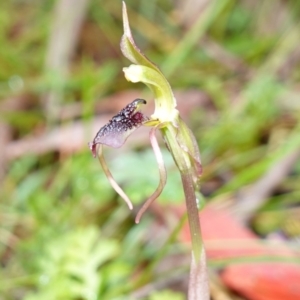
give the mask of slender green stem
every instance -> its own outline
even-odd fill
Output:
[[[197,205],[195,192],[193,180],[192,176],[190,172],[185,173],[181,172],[181,177],[183,185],[186,203],[188,218],[191,236],[192,245],[192,249],[196,262],[198,263],[200,259],[200,255],[202,250],[202,246],[203,242],[202,241],[200,224]]]
[[[187,211],[190,229],[191,235],[192,247],[196,263],[199,261],[202,247],[202,241],[200,228],[200,224],[196,199],[195,188],[195,184],[193,180],[192,168],[190,164],[189,156],[180,146],[177,140],[177,129],[170,125],[161,129],[162,133],[164,137],[168,147],[180,171],[182,181],[185,195]]]
[[[180,145],[178,141],[178,130],[172,126],[167,126],[161,129],[167,145],[180,171],[185,197],[192,245],[192,254],[190,274],[188,298],[190,300],[209,300],[209,289],[206,262],[205,250],[203,244],[201,233],[200,221],[198,212],[196,195],[195,191],[195,187],[197,184],[193,179],[193,169],[187,152]]]
[[[188,218],[191,236],[192,246],[192,254],[189,285],[188,298],[190,300],[209,300],[209,288],[207,271],[205,250],[203,244],[203,239],[202,241],[200,222],[197,205],[194,184],[191,172],[181,172],[181,177],[183,185],[185,195]]]

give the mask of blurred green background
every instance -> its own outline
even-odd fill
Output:
[[[88,299],[184,299],[182,294],[170,291],[152,292],[161,289],[159,283],[168,278],[181,281],[188,275],[188,260],[183,259],[181,265],[158,272],[156,267],[168,257],[188,257],[189,248],[181,243],[176,230],[180,228],[170,206],[184,203],[179,176],[167,150],[163,150],[168,171],[168,184],[157,205],[145,215],[139,225],[134,224],[135,211],[131,212],[110,187],[97,160],[93,159],[87,144],[106,121],[134,98],[141,97],[151,100],[152,95],[141,85],[134,85],[124,79],[122,69],[130,64],[120,53],[119,42],[122,34],[121,1],[111,0],[43,0],[11,0],[0,2],[0,273],[0,299]],[[146,55],[160,67],[174,89],[182,115],[197,137],[204,167],[201,192],[205,201],[230,202],[237,212],[237,216],[259,235],[282,234],[288,243],[300,238],[300,185],[300,100],[300,2],[296,0],[227,0],[221,1],[193,0],[126,0],[132,30],[137,43]],[[147,139],[148,133],[142,130],[129,140],[123,149],[106,151],[107,160],[115,177],[138,207],[155,188],[158,182],[156,163]],[[150,285],[158,281],[158,287]]]

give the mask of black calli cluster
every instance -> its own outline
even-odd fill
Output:
[[[92,152],[94,157],[96,157],[96,144],[104,144],[110,146],[114,148],[118,148],[122,146],[128,137],[132,132],[143,124],[148,119],[143,113],[139,111],[139,105],[148,103],[143,99],[136,99],[124,108],[116,115],[105,125],[99,130],[95,137],[93,141],[88,144]]]

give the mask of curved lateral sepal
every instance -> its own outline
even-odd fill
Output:
[[[153,194],[148,198],[139,211],[135,219],[136,224],[137,222],[138,224],[140,220],[145,211],[147,210],[154,200],[158,198],[162,192],[167,180],[167,175],[162,155],[155,135],[157,127],[159,127],[164,124],[161,124],[157,126],[152,128],[149,135],[151,144],[156,158],[159,170],[160,179],[159,184],[157,188]]]
[[[122,189],[117,183],[110,172],[103,155],[103,149],[102,144],[99,144],[97,154],[98,152],[98,158],[101,165],[105,174],[114,190],[119,194],[122,199],[126,202],[130,210],[134,209],[133,208],[133,206],[129,198]]]

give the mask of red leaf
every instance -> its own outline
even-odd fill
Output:
[[[202,234],[208,258],[215,259],[234,258],[262,256],[293,257],[292,251],[280,243],[275,247],[272,245],[267,245],[249,229],[234,218],[228,210],[216,208],[212,205],[207,205],[199,215],[200,217]],[[190,237],[188,224],[186,223],[183,228],[181,237],[183,241],[190,242]]]
[[[209,204],[200,214],[202,233],[206,250],[210,259],[253,257],[257,256],[264,257],[286,257],[296,259],[297,255],[282,243],[266,244],[249,229],[235,219],[227,209],[217,209]],[[251,300],[300,300],[300,265],[294,265],[286,263],[272,262],[248,262],[250,263],[236,264],[226,267],[221,276],[226,285]],[[184,225],[182,239],[186,241],[190,242],[188,223]]]
[[[238,292],[251,300],[300,300],[300,266],[296,265],[280,263],[265,263],[253,264],[247,263],[249,264],[238,265],[234,265],[227,268],[225,270],[221,276],[227,286]]]

